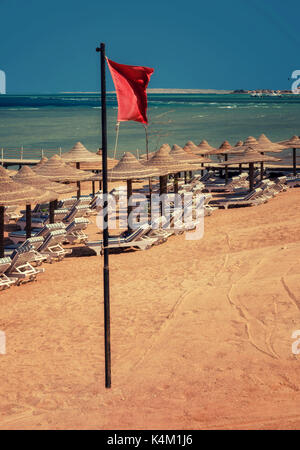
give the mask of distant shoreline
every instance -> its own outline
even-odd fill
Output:
[[[166,88],[150,88],[146,90],[150,94],[229,94],[233,93],[233,90],[227,90],[205,89],[188,89]],[[74,91],[64,91],[59,93],[63,94],[100,94],[100,92]],[[108,94],[114,94],[117,92],[113,91],[107,91]]]

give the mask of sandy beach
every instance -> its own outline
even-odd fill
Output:
[[[0,293],[1,314],[0,329],[6,333],[7,353],[0,356],[0,429],[265,429],[300,428],[299,395],[300,387],[299,374],[300,356],[292,353],[292,333],[300,328],[300,190],[290,189],[258,207],[214,211],[213,215],[205,218],[205,235],[200,241],[187,241],[184,236],[173,236],[165,243],[145,251],[128,251],[110,256],[112,351],[112,390],[104,390],[103,299],[102,292],[102,257],[90,256],[82,245],[74,249],[75,255],[55,264],[44,264],[46,271],[35,281]],[[93,216],[88,231],[91,240],[100,238]]]

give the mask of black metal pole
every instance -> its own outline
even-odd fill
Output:
[[[130,233],[133,231],[130,225],[129,219],[133,208],[132,207],[130,204],[130,202],[132,195],[132,180],[127,180],[127,224],[128,232]]]
[[[106,101],[106,77],[105,71],[106,67],[105,54],[105,44],[101,42],[100,47],[95,50],[100,53],[101,79],[101,107],[102,129],[102,179],[104,199],[104,209],[105,213],[103,219],[103,234],[104,256],[103,278],[104,282],[104,327],[105,349],[105,388],[111,388],[111,357],[110,334],[110,303],[109,280],[109,256],[108,241],[109,237],[108,224],[108,200],[107,196],[108,192],[107,175],[107,124]]]
[[[251,192],[253,190],[254,186],[254,163],[249,163],[249,189],[250,187],[249,191]]]
[[[4,257],[4,222],[5,208],[4,206],[0,206],[0,256],[1,258]]]
[[[49,216],[50,224],[54,223],[54,216],[55,204],[55,200],[53,201],[51,201],[49,207]]]
[[[293,175],[296,176],[297,174],[296,158],[296,148],[293,148]]]
[[[92,181],[92,194],[94,198],[95,192],[95,181]]]
[[[177,195],[179,188],[178,183],[179,177],[179,173],[175,173],[174,176],[174,193],[176,193]]]
[[[80,181],[77,181],[77,199],[79,199],[81,195],[81,186]],[[80,169],[80,162],[76,162],[76,169]]]
[[[228,181],[228,167],[226,164],[225,169],[225,183],[229,182]],[[228,161],[228,154],[224,154],[224,160],[227,161]]]
[[[31,206],[32,205],[28,204],[26,206],[26,239],[30,238],[31,236]]]
[[[260,178],[261,182],[263,180],[264,172],[264,163],[263,160],[260,164]],[[264,152],[260,152],[262,153],[263,156],[264,154]]]

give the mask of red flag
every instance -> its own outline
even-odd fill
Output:
[[[146,124],[148,123],[147,116],[147,96],[146,89],[148,85],[154,69],[140,66],[133,66],[121,64],[112,61],[107,58],[107,62],[112,76],[116,91],[118,104],[118,121],[127,121],[131,120],[140,122]]]

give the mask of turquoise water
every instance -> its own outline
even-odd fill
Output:
[[[300,96],[286,96],[279,98],[253,98],[248,95],[184,94],[148,94],[149,137],[149,150],[153,151],[163,143],[183,145],[188,139],[198,143],[205,138],[212,146],[219,146],[225,138],[232,144],[251,135],[257,137],[263,132],[273,141],[285,139],[295,134],[300,135]],[[47,156],[58,152],[60,146],[63,152],[69,150],[77,141],[81,141],[89,150],[94,151],[101,147],[101,108],[98,94],[61,94],[55,95],[0,96],[0,148],[4,148],[4,157],[18,156],[20,147],[24,146],[24,158],[40,155],[42,147]],[[131,151],[136,154],[145,152],[145,131],[141,124],[133,122],[122,122],[120,128],[120,132],[117,156],[121,156],[124,151]],[[115,94],[108,94],[108,137],[109,153],[112,157],[115,140],[115,126],[117,114],[117,106]],[[285,151],[283,157],[288,156],[291,152]]]

